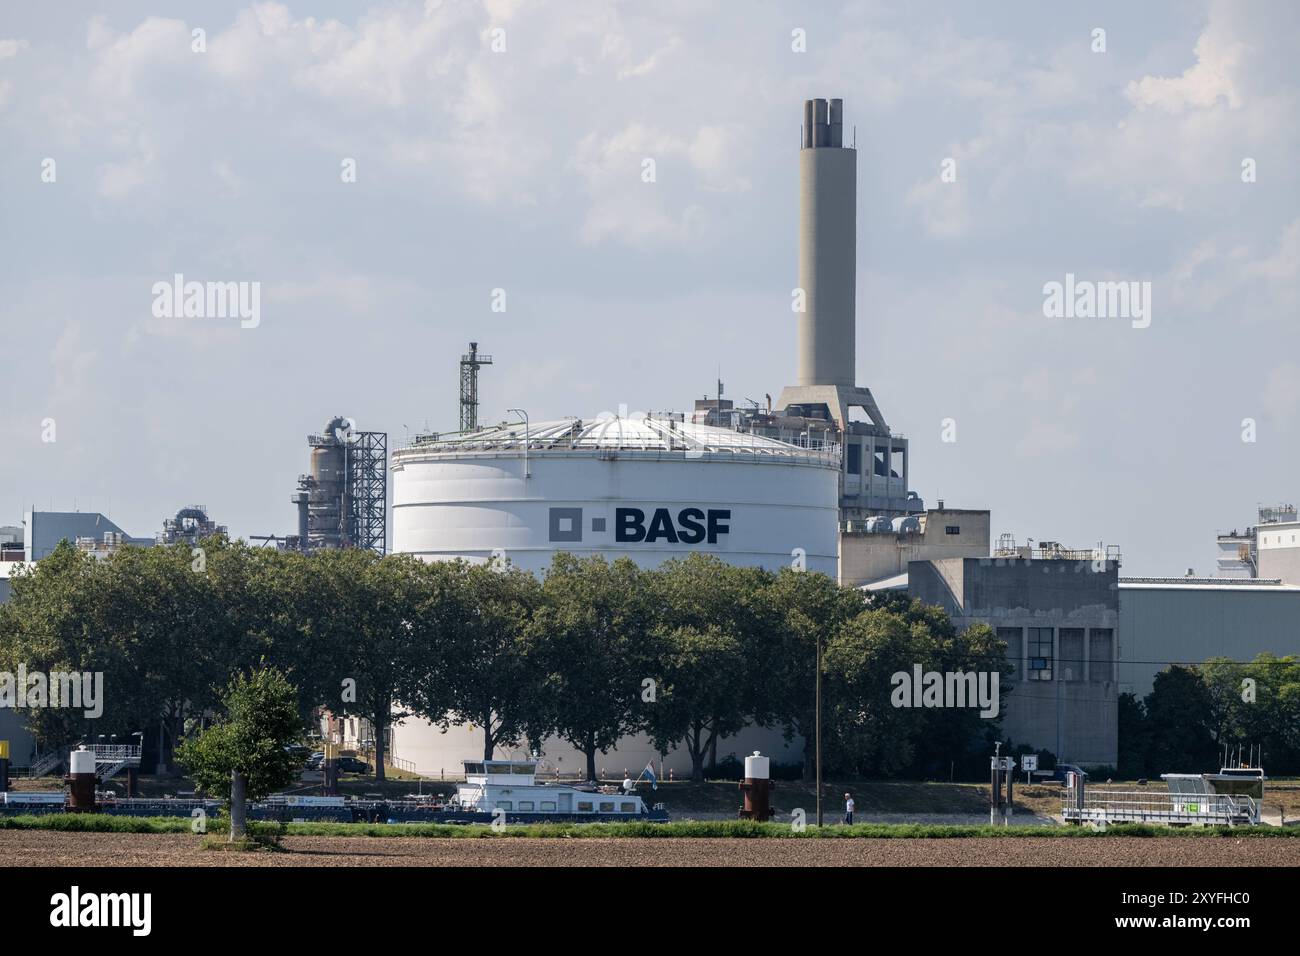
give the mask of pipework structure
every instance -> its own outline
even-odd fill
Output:
[[[297,510],[297,534],[288,540],[288,547],[306,552],[332,548],[367,548],[384,555],[387,549],[387,434],[382,432],[357,431],[351,419],[337,416],[328,421],[322,434],[307,436],[311,450],[311,473],[299,477],[297,490],[291,499]]]
[[[469,432],[478,428],[478,371],[482,366],[492,364],[491,356],[478,353],[477,342],[469,342],[469,352],[461,356],[460,365],[460,432]]]

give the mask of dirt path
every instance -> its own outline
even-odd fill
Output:
[[[283,853],[230,854],[199,849],[197,836],[181,835],[66,833],[46,831],[0,831],[0,864],[6,867],[98,865],[167,866],[636,866],[935,866],[1039,865],[1112,866],[1300,866],[1300,840],[1273,838],[987,838],[965,839],[570,839],[493,838],[478,839],[285,837]]]

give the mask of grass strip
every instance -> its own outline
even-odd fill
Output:
[[[1172,827],[1144,824],[1120,824],[1102,830],[1073,826],[995,826],[926,824],[868,824],[812,826],[796,831],[789,823],[734,821],[688,821],[664,823],[567,823],[511,825],[498,829],[482,825],[432,824],[356,824],[313,822],[278,824],[258,821],[250,823],[250,833],[267,836],[274,832],[287,836],[492,839],[520,837],[543,838],[770,838],[853,839],[1064,838],[1104,839],[1109,837],[1222,838],[1300,838],[1300,827]],[[177,817],[125,817],[94,814],[43,814],[0,817],[0,829],[35,829],[71,832],[148,833],[159,834],[192,832],[190,819]],[[222,817],[210,817],[207,826],[208,834],[226,832],[229,823]]]

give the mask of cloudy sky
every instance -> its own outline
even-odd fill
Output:
[[[457,358],[471,338],[496,357],[480,385],[486,421],[523,406],[534,420],[618,409],[684,409],[722,374],[729,398],[760,400],[794,380],[797,150],[803,99],[841,96],[859,148],[858,371],[894,428],[911,438],[913,487],[932,503],[992,510],[994,531],[1088,547],[1100,541],[1122,546],[1127,575],[1212,571],[1214,531],[1249,523],[1258,504],[1300,498],[1300,16],[1294,3],[1101,3],[1084,12],[1038,3],[543,2],[117,2],[7,5],[0,17],[0,297],[6,410],[0,418],[0,524],[18,523],[25,507],[106,511],[131,534],[152,534],[181,504],[203,503],[237,535],[291,531],[294,479],[308,467],[304,437],[337,413],[392,436],[456,426]],[[195,280],[260,282],[260,322],[154,316],[153,285],[178,273]],[[1150,281],[1152,319],[1044,317],[1043,285],[1070,274],[1092,281]],[[493,289],[506,290],[506,311],[492,311]],[[642,181],[644,159],[655,159],[655,182]]]

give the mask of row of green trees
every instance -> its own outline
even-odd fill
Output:
[[[812,736],[816,641],[824,643],[824,747],[827,764],[845,772],[890,776],[975,771],[997,729],[973,710],[895,708],[890,702],[891,674],[921,665],[927,671],[1005,670],[1004,647],[983,624],[958,633],[942,611],[894,597],[868,599],[820,574],[735,567],[699,554],[647,571],[628,561],[558,555],[541,579],[520,570],[346,550],[307,556],[213,539],[201,548],[125,548],[99,562],[67,545],[13,579],[10,601],[0,607],[0,667],[104,672],[103,716],[90,721],[75,709],[32,709],[26,717],[41,744],[60,747],[88,735],[143,735],[165,765],[184,736],[209,721],[231,676],[265,665],[279,668],[297,690],[304,725],[316,708],[365,717],[375,730],[377,772],[383,774],[385,729],[407,716],[481,728],[484,753],[558,736],[585,754],[588,775],[595,776],[597,756],[629,733],[647,733],[662,752],[683,749],[699,778],[721,739],[752,723],[784,728],[787,735]]]
[[[1239,746],[1255,748],[1264,755],[1266,771],[1275,775],[1300,773],[1300,658],[1263,654],[1247,664],[1217,657],[1197,666],[1173,666],[1156,675],[1152,691],[1141,700],[1131,693],[1119,695],[1119,776],[1129,778],[1150,777],[1167,772],[1193,772],[1219,765],[1226,749],[1234,759]]]

